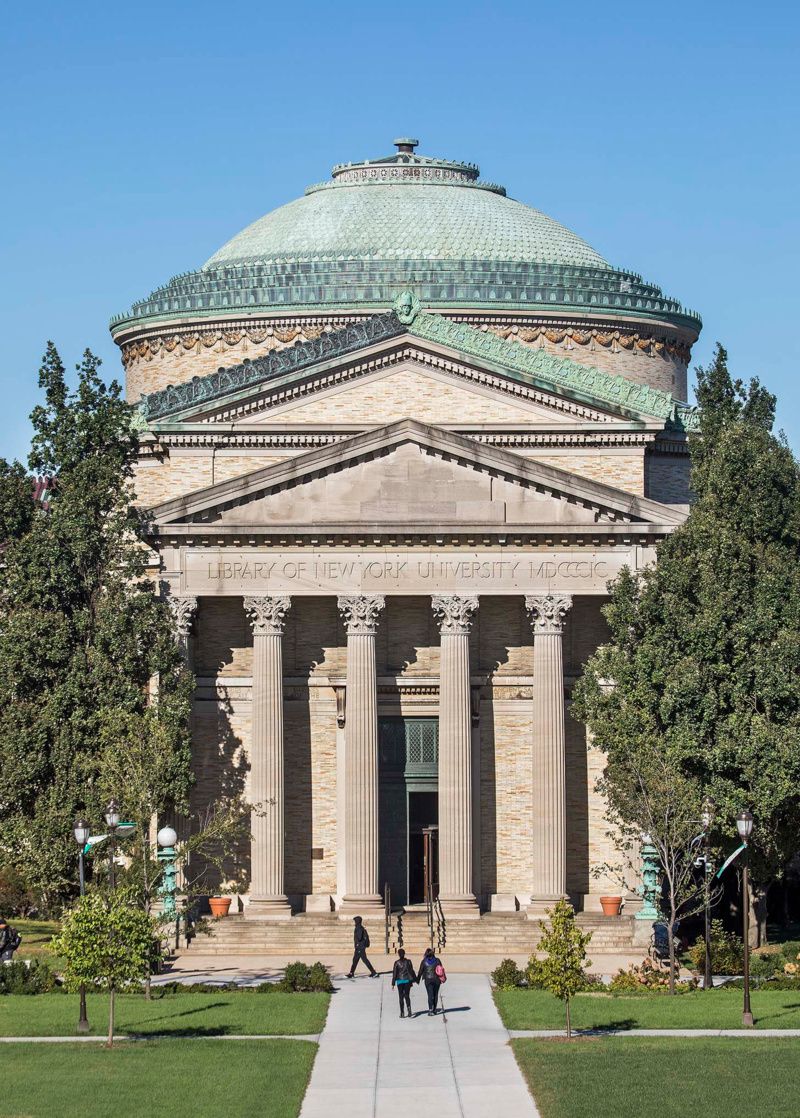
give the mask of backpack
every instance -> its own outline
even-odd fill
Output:
[[[447,980],[446,972],[443,964],[439,963],[435,969],[435,973],[441,984],[444,984]]]
[[[364,950],[370,947],[370,939],[369,934],[365,927],[363,930],[364,933],[361,945]]]

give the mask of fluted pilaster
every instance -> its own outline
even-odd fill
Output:
[[[251,872],[250,909],[253,914],[287,918],[291,912],[285,889],[284,867],[285,817],[282,642],[286,613],[290,607],[290,597],[258,596],[244,598],[244,607],[250,618],[253,630],[252,736],[250,762],[250,779],[251,797],[254,807],[251,820]]]
[[[472,767],[469,636],[472,617],[479,604],[477,596],[433,595],[432,608],[438,619],[441,636],[440,663],[438,788],[439,818],[439,871],[440,901],[446,914],[477,914],[477,903],[473,891],[472,840]]]
[[[564,620],[572,604],[572,596],[567,594],[528,595],[525,600],[534,634],[533,725],[533,816],[532,820],[533,854],[532,906],[537,911],[566,894],[566,799],[564,689],[562,639]]]
[[[338,605],[347,630],[347,664],[344,769],[345,793],[345,869],[347,893],[342,900],[341,911],[353,912],[378,907],[381,903],[379,878],[378,757],[378,740],[375,635],[380,614],[385,604],[383,595],[339,596]]]

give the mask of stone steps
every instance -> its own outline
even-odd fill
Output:
[[[346,954],[352,951],[352,925],[349,919],[340,919],[335,915],[301,914],[286,921],[269,921],[238,914],[212,922],[209,935],[199,935],[192,942],[192,950],[199,954],[241,955]],[[524,913],[486,914],[478,920],[450,920],[445,923],[443,950],[457,954],[519,955],[533,952],[540,936],[539,922],[527,918]],[[579,914],[578,923],[584,930],[592,932],[591,953],[625,953],[633,948],[633,921],[625,917],[604,917],[593,914]],[[409,913],[393,917],[390,934],[390,951],[394,952],[401,945],[414,954],[421,952],[430,943],[427,920],[424,914]],[[378,918],[367,921],[375,953],[384,949],[384,921]]]

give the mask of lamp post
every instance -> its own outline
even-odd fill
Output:
[[[737,830],[744,846],[743,857],[743,929],[744,951],[744,993],[742,1022],[745,1027],[752,1027],[754,1023],[750,1003],[750,984],[749,966],[750,960],[749,927],[749,853],[748,841],[753,831],[753,814],[746,810],[739,813],[736,818]]]
[[[705,797],[701,818],[703,829],[703,863],[704,885],[704,940],[705,948],[704,971],[704,990],[710,990],[713,984],[710,933],[710,875],[712,869],[709,856],[708,841],[709,832],[713,824],[716,810],[716,804],[712,797]]]
[[[110,873],[109,878],[111,890],[115,888],[116,881],[115,876],[115,864],[114,860],[116,849],[116,830],[120,821],[120,812],[119,807],[116,801],[112,799],[107,806],[105,813],[105,819],[109,832],[110,866]]]
[[[162,910],[165,917],[170,920],[177,920],[175,846],[178,837],[176,832],[172,827],[166,826],[159,830],[157,836],[158,850],[157,857],[163,868],[163,881],[159,891],[162,898]]]
[[[651,922],[658,920],[659,914],[656,904],[659,892],[659,869],[660,865],[657,848],[653,842],[650,834],[644,833],[641,838],[642,880],[638,890],[643,899],[643,903],[640,909],[635,915],[634,919]]]
[[[80,894],[82,898],[85,894],[85,877],[84,850],[90,834],[90,827],[88,822],[82,818],[75,821],[73,828],[73,834],[79,848],[79,872]],[[77,1032],[82,1033],[88,1033],[90,1029],[87,1014],[85,984],[81,983],[79,989],[80,1005]]]

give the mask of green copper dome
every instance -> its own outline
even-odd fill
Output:
[[[198,271],[178,276],[111,323],[115,333],[138,321],[225,314],[386,307],[400,290],[413,289],[423,305],[435,308],[480,308],[499,305],[516,310],[568,308],[678,319],[693,326],[697,320],[637,275],[615,269],[575,233],[541,212],[508,197],[503,187],[480,181],[477,166],[416,155],[417,140],[395,140],[397,152],[386,158],[336,166],[331,181],[308,188],[304,196],[265,215],[227,242]]]

